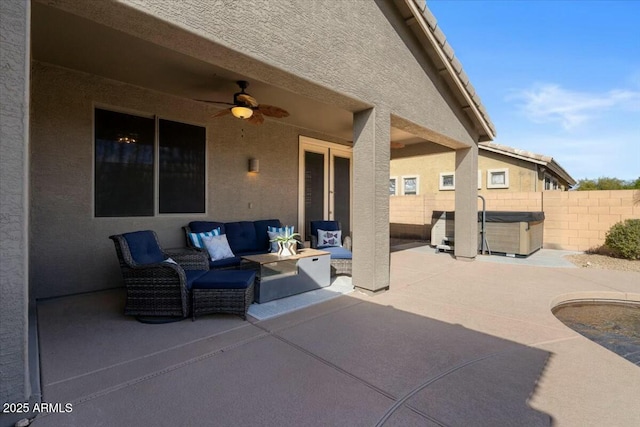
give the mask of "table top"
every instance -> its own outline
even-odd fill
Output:
[[[276,253],[270,253],[254,255],[242,256],[241,258],[248,261],[261,264],[266,264],[280,261],[293,260],[309,257],[329,255],[331,254],[328,252],[315,249],[305,248],[297,251],[296,255],[290,256],[280,256]]]

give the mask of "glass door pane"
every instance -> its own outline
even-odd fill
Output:
[[[310,236],[309,223],[312,220],[320,220],[324,219],[325,205],[325,154],[305,150],[304,158],[304,236]]]
[[[351,213],[350,209],[351,203],[351,158],[344,157],[333,155],[333,214],[332,219],[340,222],[342,229],[342,237],[350,235],[350,219]]]

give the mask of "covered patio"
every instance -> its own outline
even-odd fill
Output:
[[[392,144],[438,144],[456,151],[456,258],[472,259],[477,255],[476,185],[478,141],[492,140],[495,132],[481,101],[433,17],[420,0],[374,0],[367,2],[270,2],[192,2],[45,0],[9,0],[0,2],[3,74],[2,121],[0,196],[3,267],[0,273],[3,387],[0,402],[37,401],[37,352],[28,338],[37,328],[31,322],[36,301],[103,291],[119,287],[123,283],[109,236],[137,230],[154,230],[163,248],[179,248],[185,245],[181,227],[194,220],[223,221],[249,221],[274,218],[303,232],[309,219],[340,219],[353,239],[353,284],[364,293],[379,294],[390,288],[389,219],[389,159]],[[119,213],[100,210],[99,185],[99,158],[98,110],[146,122],[151,136],[141,161],[147,174],[144,192],[135,193],[121,206],[146,201],[142,211]],[[162,185],[162,125],[169,122],[203,130],[202,170],[195,175],[202,190],[189,210],[162,205],[168,197]],[[262,103],[289,110],[290,116],[267,120],[258,127],[232,116],[214,117],[227,106],[207,104],[198,100],[231,101],[240,81],[250,81],[248,92]],[[317,217],[309,216],[306,181],[312,181],[303,162],[305,147],[319,143],[328,154],[322,159],[324,187]],[[347,173],[338,178],[332,171],[336,156],[347,162]],[[136,143],[136,133],[116,136],[112,142]],[[260,173],[247,170],[250,159],[259,159]],[[336,182],[349,196],[336,202]],[[373,331],[385,322],[380,316],[368,324]],[[137,178],[123,183],[136,187]]]
[[[155,425],[373,426],[500,425],[553,426],[599,425],[636,426],[640,421],[637,397],[640,392],[640,370],[630,362],[572,331],[550,313],[553,301],[593,292],[615,298],[623,295],[640,300],[638,273],[574,268],[552,250],[537,262],[535,254],[528,263],[491,262],[491,257],[482,257],[485,262],[459,263],[447,254],[436,254],[429,247],[416,247],[391,253],[391,290],[375,298],[358,292],[265,321],[244,321],[232,316],[209,316],[166,325],[146,325],[122,316],[122,290],[112,290],[43,301],[38,304],[43,402],[72,404],[72,413],[40,414],[32,426],[90,425],[109,426],[146,424]]]

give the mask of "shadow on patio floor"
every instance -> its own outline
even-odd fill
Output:
[[[345,296],[283,316],[259,322],[246,322],[235,316],[204,316],[197,320],[158,325],[143,324],[122,315],[124,291],[112,290],[39,302],[38,313],[43,402],[74,404],[72,413],[40,415],[33,426],[148,425],[162,426],[251,425],[279,426],[466,425],[551,425],[551,417],[527,405],[549,358],[548,352],[387,306],[368,302],[354,296]]]

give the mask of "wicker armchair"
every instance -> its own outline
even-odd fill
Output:
[[[187,317],[191,311],[191,296],[187,284],[187,277],[209,270],[209,264],[205,254],[192,251],[163,251],[159,244],[156,233],[150,230],[110,236],[114,243],[124,281],[127,295],[126,299],[125,314],[137,316]],[[169,258],[177,263],[172,263]]]
[[[318,221],[311,221],[310,224],[311,237],[310,235],[311,248],[324,250],[331,253],[331,276],[342,275],[346,275],[351,276],[352,272],[352,264],[351,241],[350,236],[343,236],[342,246],[336,247],[326,247],[318,244],[318,230],[333,231],[341,230],[341,224],[337,221],[331,221],[322,220]]]

